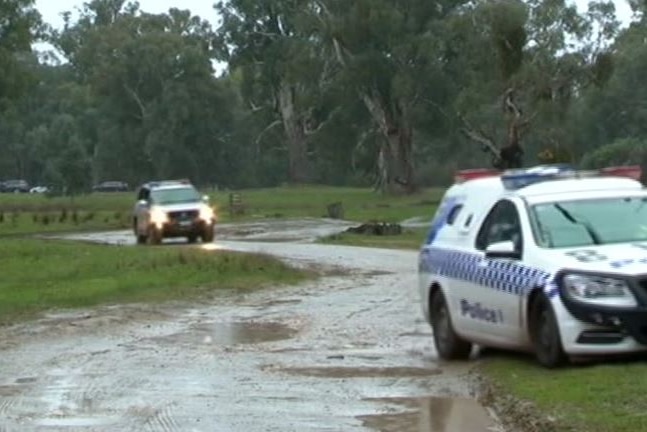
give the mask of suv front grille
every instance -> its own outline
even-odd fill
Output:
[[[181,221],[192,220],[197,218],[199,214],[199,211],[195,210],[187,210],[185,211],[168,212],[168,216],[171,221]]]

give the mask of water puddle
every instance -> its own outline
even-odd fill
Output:
[[[436,368],[432,369],[419,367],[311,367],[309,368],[283,368],[278,371],[296,375],[325,378],[397,378],[420,377],[426,377],[441,374],[441,370]]]
[[[297,330],[280,323],[272,322],[230,322],[228,323],[215,323],[193,326],[187,331],[166,336],[152,338],[152,340],[174,344],[206,344],[225,345],[252,344],[277,341],[291,338],[296,335]]]
[[[36,421],[36,424],[40,426],[51,427],[65,427],[67,428],[72,427],[76,428],[81,427],[94,427],[115,425],[119,419],[115,418],[106,418],[84,417],[66,417],[63,416],[59,417],[48,418]]]
[[[477,401],[470,399],[434,397],[418,398],[369,399],[375,402],[398,405],[407,411],[363,416],[357,417],[362,421],[364,426],[380,432],[491,432],[500,430],[488,413]]]

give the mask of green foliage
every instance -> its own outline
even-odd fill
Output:
[[[610,144],[604,145],[586,154],[582,160],[581,165],[586,168],[596,169],[610,166],[627,165],[641,165],[644,171],[647,169],[647,138],[626,138],[624,139],[619,139]]]
[[[7,99],[16,99],[29,83],[29,73],[33,65],[31,55],[31,44],[37,38],[41,23],[40,15],[34,7],[34,0],[0,0],[0,71],[0,106]]]
[[[279,260],[268,256],[225,252],[209,252],[198,249],[172,248],[118,248],[102,245],[84,245],[77,242],[66,242],[20,239],[4,239],[0,254],[3,265],[3,276],[0,282],[0,323],[6,323],[51,309],[86,307],[100,304],[142,302],[156,302],[205,297],[224,290],[249,290],[271,285],[299,282],[313,276],[308,271],[293,269]]]

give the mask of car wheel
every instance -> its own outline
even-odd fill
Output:
[[[136,219],[134,219],[133,222],[133,232],[136,239],[136,243],[139,244],[145,244],[147,241],[147,236],[145,235],[140,235],[137,228],[138,224]]]
[[[531,307],[530,321],[531,335],[537,360],[543,366],[549,368],[559,367],[567,362],[567,357],[564,352],[555,313],[549,300],[541,293],[534,301]]]
[[[214,240],[215,235],[213,226],[209,226],[205,228],[204,228],[203,232],[201,236],[201,239],[203,243],[212,243]]]
[[[149,246],[150,245],[158,245],[162,243],[162,236],[160,230],[153,226],[150,226],[148,230],[147,238]]]
[[[455,333],[452,323],[447,303],[442,292],[439,290],[433,294],[430,305],[431,319],[434,340],[436,348],[440,357],[445,360],[463,360],[468,358],[472,349],[472,345],[470,342],[463,340],[460,336]]]
[[[196,243],[197,239],[197,236],[194,234],[187,236],[187,241],[189,244],[193,244]]]

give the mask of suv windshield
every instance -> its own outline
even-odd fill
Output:
[[[197,190],[191,187],[187,187],[183,188],[175,188],[152,190],[151,193],[151,198],[153,203],[162,205],[167,204],[171,204],[193,202],[199,201],[201,198]]]
[[[538,204],[531,207],[535,222],[533,228],[537,243],[540,247],[551,248],[574,247],[627,242],[647,241],[647,197],[625,197],[619,198],[569,201]]]

